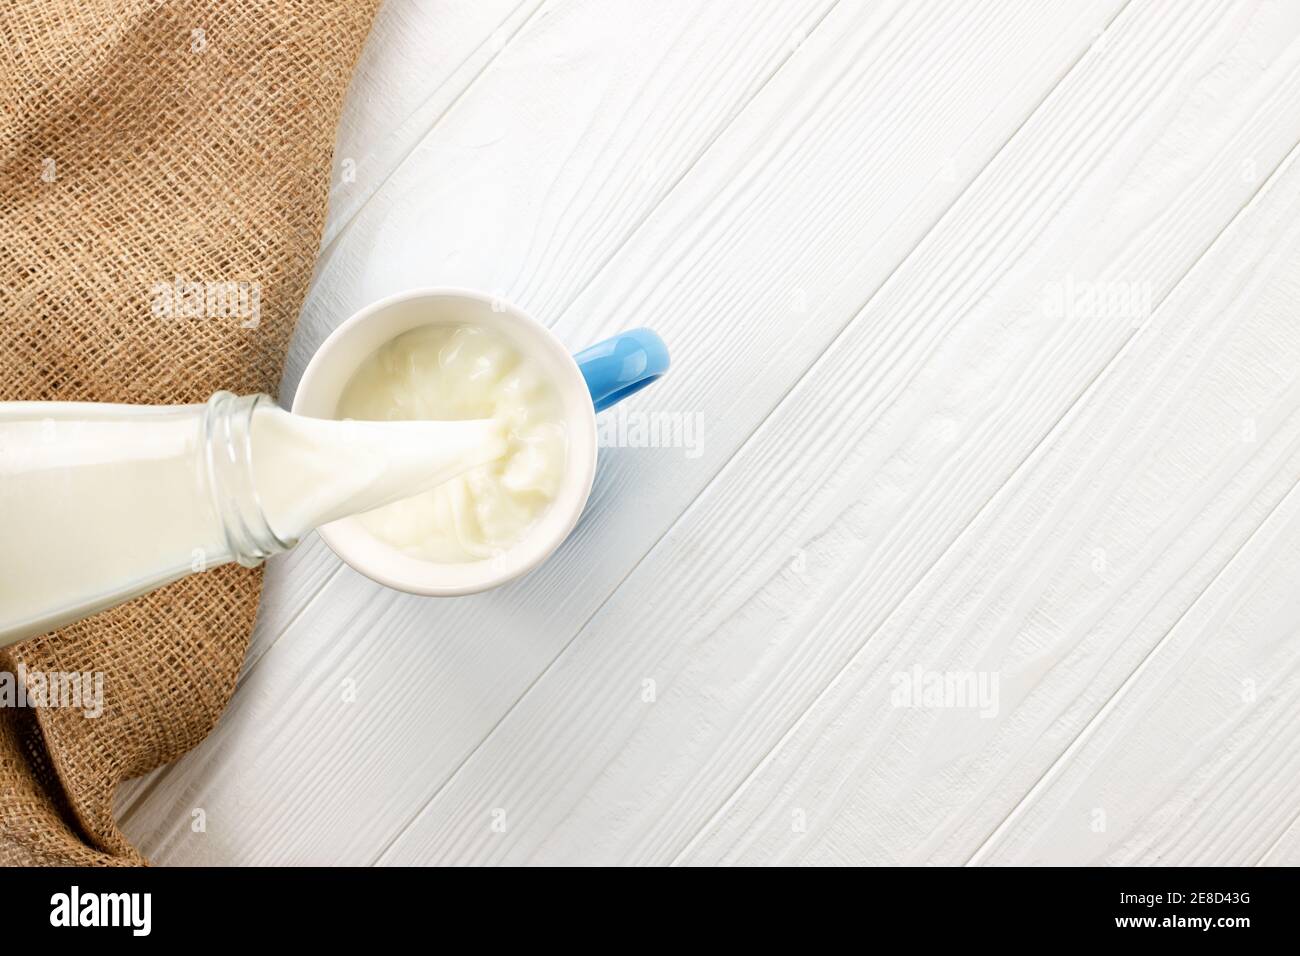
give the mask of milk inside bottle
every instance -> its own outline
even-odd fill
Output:
[[[276,407],[268,397],[219,393],[204,405],[158,407],[79,403],[0,402],[0,646],[49,631],[194,572],[234,560],[250,566],[291,546],[310,529],[343,516],[366,512],[436,486],[507,453],[509,422],[493,418],[446,421],[333,421],[295,416]]]

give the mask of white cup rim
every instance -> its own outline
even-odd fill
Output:
[[[452,286],[412,288],[364,306],[333,330],[315,351],[298,384],[292,405],[294,413],[331,418],[342,390],[358,365],[380,345],[405,331],[426,324],[445,324],[437,321],[421,322],[398,307],[417,301],[462,299],[490,309],[481,316],[490,324],[496,323],[522,349],[548,369],[565,409],[568,443],[565,474],[560,490],[545,513],[519,543],[494,558],[459,564],[439,564],[412,557],[373,537],[355,518],[341,519],[318,528],[322,540],[344,563],[382,585],[405,592],[430,596],[456,596],[488,590],[528,573],[548,558],[570,534],[582,514],[594,480],[597,452],[595,412],[582,374],[570,353],[548,328],[517,306],[478,290]],[[385,322],[395,331],[377,338]],[[319,414],[328,405],[329,415]]]

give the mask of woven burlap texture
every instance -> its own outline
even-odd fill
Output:
[[[0,30],[0,400],[63,400],[163,404],[200,402],[217,390],[274,392],[291,330],[312,275],[327,198],[335,127],[347,83],[379,0],[6,0]],[[185,580],[51,635],[28,641],[0,656],[0,671],[103,673],[105,710],[96,720],[73,708],[9,708],[0,713],[0,864],[89,864],[143,863],[116,826],[111,810],[118,784],[177,758],[207,736],[233,691],[258,604],[260,573],[229,565]],[[258,284],[258,316],[159,316],[156,288],[177,281]]]

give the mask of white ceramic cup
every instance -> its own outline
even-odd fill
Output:
[[[560,546],[577,523],[591,491],[597,456],[596,412],[645,386],[667,371],[668,353],[659,337],[645,328],[623,333],[572,356],[544,325],[520,310],[483,293],[459,288],[431,288],[406,291],[363,308],[332,332],[313,355],[298,386],[292,407],[294,413],[317,418],[338,418],[337,406],[344,389],[362,362],[388,341],[414,328],[426,325],[467,324],[482,327],[506,337],[550,379],[561,401],[567,432],[566,466],[560,490],[544,514],[517,544],[495,557],[469,563],[436,563],[417,559],[376,538],[354,518],[341,519],[319,528],[322,539],[345,563],[372,579],[391,588],[422,595],[449,596],[472,593],[498,586],[535,568]]]

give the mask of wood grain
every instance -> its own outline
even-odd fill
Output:
[[[538,9],[542,0],[396,0],[381,6],[353,75],[337,131],[327,219],[321,245],[328,250],[350,222],[412,150],[422,135],[434,125]],[[279,633],[320,590],[321,579],[338,569],[329,551],[317,543],[273,560],[263,588],[258,625],[261,633]],[[137,801],[168,771],[164,770],[124,784],[115,797],[118,818],[128,816]],[[254,667],[265,645],[254,642],[243,669]]]
[[[322,242],[328,248],[387,179],[542,5],[541,0],[410,0],[386,3],[380,8],[355,71],[338,129],[331,184],[330,211]]]
[[[1214,807],[1200,788],[1256,787],[1262,779],[1243,771],[1259,750],[1286,749],[1287,714],[1279,713],[1295,648],[1280,638],[1296,629],[1294,579],[1262,567],[1290,568],[1300,460],[1300,331],[1293,318],[1300,301],[1300,163],[1290,166],[1225,233],[1081,401],[897,608],[682,857],[689,862],[892,861],[918,863],[1252,863],[1259,853],[1248,841],[1214,847],[1215,828],[1271,842],[1291,819],[1278,791],[1259,786],[1261,806]],[[897,708],[891,679],[917,665],[991,672],[1001,678],[998,713],[984,720],[966,710]],[[1193,801],[1200,839],[1174,849]],[[1222,612],[1250,592],[1250,614]],[[1258,681],[1258,702],[1243,700],[1247,680]],[[805,831],[790,828],[795,808],[807,815]]]
[[[1250,734],[1206,747],[1107,746],[1113,726],[1178,726],[1149,683],[1178,641],[1213,656],[1213,633],[1179,622],[1240,593],[1274,608],[1258,632],[1248,610],[1231,627],[1249,662],[1284,661],[1279,576],[1255,589],[1233,569],[1283,556],[1284,499],[1296,481],[1295,332],[1282,318],[1296,276],[1295,256],[1269,258],[1295,221],[1290,170],[1260,188],[1300,139],[1300,7],[1227,0],[1138,3],[736,3],[501,5],[466,17],[512,25],[487,58],[469,41],[461,91],[443,94],[382,152],[396,161],[335,230],[294,344],[285,395],[317,342],[354,308],[405,285],[464,284],[501,292],[535,313],[575,347],[631,324],[657,327],[675,350],[675,372],[628,404],[632,413],[700,417],[703,441],[695,448],[606,448],[589,510],[571,541],[540,571],[496,593],[440,602],[392,594],[355,575],[312,540],[273,571],[249,666],[228,716],[202,748],[134,793],[124,828],[156,862],[959,862],[1092,854],[1108,858],[1285,859],[1291,847],[1285,785],[1296,778],[1283,734]],[[1000,675],[995,716],[889,707],[890,677],[913,666]],[[1077,755],[1110,779],[1104,840],[1073,832]],[[1198,795],[1257,806],[1259,823],[1170,813]],[[1159,783],[1126,792],[1117,782],[1136,754],[1161,764]],[[1237,751],[1280,766],[1278,785],[1250,787]],[[1181,694],[1193,708],[1213,697],[1211,656]],[[191,831],[193,807],[207,811],[207,832]],[[1073,296],[1120,293],[1119,307]],[[416,61],[394,56],[396,78]]]
[[[1251,865],[1262,860],[1300,813],[1293,786],[1300,763],[1292,732],[1300,705],[1297,571],[1300,567],[1300,450],[1300,330],[1295,319],[1300,301],[1300,164],[1293,155],[1286,169],[1165,308],[1169,320],[1127,362],[1134,385],[1117,380],[1110,390],[1128,399],[1129,412],[1116,422],[1141,446],[1179,455],[1185,497],[1169,482],[1160,489],[1174,503],[1163,508],[1163,524],[1187,529],[1173,547],[1215,555],[1221,570],[1167,633],[1159,634],[1171,611],[1185,607],[1184,586],[1169,589],[1160,607],[1123,638],[1123,654],[1150,647],[1139,665],[977,853],[976,863],[1104,863],[1114,865]],[[1136,547],[1145,528],[1130,509],[1124,511]],[[1136,477],[1153,487],[1159,470],[1148,464]],[[1268,517],[1243,540],[1243,529],[1265,508]],[[1237,518],[1214,536],[1234,505],[1248,521]],[[1111,523],[1093,515],[1091,535]],[[1173,582],[1169,568],[1158,577],[1148,568],[1146,577]],[[1130,572],[1126,587],[1141,587]]]
[[[388,862],[667,862],[678,858],[864,647],[878,680],[942,634],[942,625],[979,601],[961,589],[921,608],[928,616],[905,629],[895,616],[971,523],[1133,334],[1133,319],[1122,314],[1043,315],[1043,291],[1052,283],[1148,282],[1157,306],[1259,186],[1236,175],[1244,154],[1272,169],[1296,142],[1297,116],[1276,123],[1278,106],[1296,98],[1296,22],[1278,10],[1232,6],[1138,6],[1118,17],[1108,57],[1082,61],[739,454],[386,854]],[[821,723],[793,749],[823,768],[854,767],[880,784],[817,859],[889,862],[917,855],[938,827],[960,823],[966,796],[954,779],[968,750],[990,772],[1003,766],[978,746],[989,728],[1016,716],[974,726],[952,714],[934,740],[916,740],[871,723],[842,738]],[[1043,656],[1026,681],[1070,650],[1036,622]],[[832,802],[837,795],[832,778],[816,780],[812,793]],[[1018,552],[1004,548],[986,559],[1003,570]],[[490,828],[494,809],[511,821],[504,834]],[[972,665],[937,652],[939,668]],[[642,698],[646,680],[655,682],[653,703]],[[1273,52],[1267,64],[1255,59],[1263,43]]]
[[[608,449],[588,515],[570,544],[541,572],[514,587],[467,601],[427,602],[384,593],[346,571],[339,571],[250,674],[227,720],[205,747],[180,765],[125,822],[156,860],[186,862],[210,859],[369,860],[403,825],[527,687],[829,342],[1085,49],[1117,5],[1090,5],[1065,23],[1056,4],[1033,4],[1014,12],[992,3],[943,6],[851,5],[837,8],[792,52],[787,31],[772,32],[768,80],[728,81],[741,97],[761,88],[760,97],[719,114],[726,132],[686,125],[696,148],[673,147],[690,169],[668,169],[638,185],[636,156],[595,135],[567,161],[586,172],[555,193],[546,177],[526,178],[535,196],[500,206],[513,216],[462,272],[442,249],[467,241],[416,232],[402,210],[461,159],[453,150],[419,149],[371,204],[377,209],[392,190],[386,213],[362,212],[321,273],[338,279],[303,321],[320,329],[380,290],[365,288],[377,250],[401,260],[389,234],[419,238],[399,269],[451,270],[449,281],[469,282],[488,262],[519,263],[537,209],[551,201],[567,218],[545,223],[546,268],[524,273],[510,295],[545,318],[561,312],[555,328],[574,344],[640,321],[660,328],[686,361],[633,408],[709,414],[702,454],[692,459],[681,450]],[[531,76],[509,58],[534,56],[526,29],[434,132],[434,140],[465,138],[453,120],[483,97],[496,106]],[[633,233],[596,243],[566,239],[570,227],[590,220],[591,190]],[[455,219],[478,205],[472,189],[440,189],[447,216],[424,212],[414,225]],[[676,35],[668,45],[681,57],[688,48],[711,76],[721,23],[688,46]],[[533,122],[546,136],[528,156],[572,132],[571,110],[556,107]],[[190,835],[186,822],[198,800],[238,844]],[[340,681],[362,677],[375,706],[345,710],[336,699]],[[518,142],[486,146],[480,161],[516,170],[522,150]],[[336,777],[337,787],[311,778],[339,772],[351,780],[392,779],[383,794]],[[636,150],[662,152],[674,142],[665,135],[633,137]],[[671,98],[644,116],[651,129],[676,128],[660,113],[675,110]],[[672,71],[674,88],[699,88],[681,63]],[[356,740],[384,741],[361,756],[344,741]],[[638,509],[611,507],[635,492]],[[568,29],[590,35],[591,23],[570,23]],[[459,186],[475,172],[458,164]],[[626,56],[654,52],[644,41]],[[490,81],[501,71],[503,93]]]
[[[1293,786],[1300,767],[1293,731],[1300,717],[1300,652],[1295,641],[1300,599],[1295,583],[1300,572],[1300,491],[1294,488],[1158,645],[1020,807],[974,859],[985,864],[1061,864],[1242,866],[1260,863],[1296,819],[1297,803]],[[1291,296],[1291,315],[1300,301]]]

